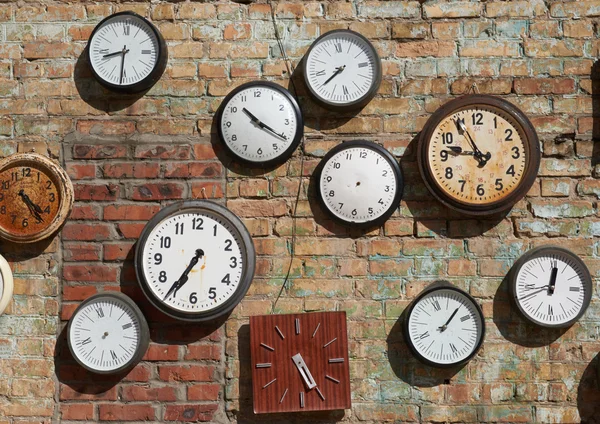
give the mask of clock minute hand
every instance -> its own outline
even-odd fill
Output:
[[[292,360],[300,373],[301,376],[308,389],[314,389],[317,385],[300,353],[292,356]]]
[[[250,118],[252,122],[256,123],[259,127],[266,130],[270,132],[274,135],[287,141],[287,137],[285,135],[277,133],[273,128],[263,122],[248,110],[245,108],[243,108],[243,112],[247,114]]]
[[[102,58],[107,58],[120,55],[124,53],[123,52],[121,49],[120,51],[114,52],[107,54],[103,55]],[[128,50],[127,50],[126,53],[130,51]]]
[[[461,134],[465,135],[469,143],[474,151],[474,156],[479,162],[479,167],[483,167],[491,157],[491,155],[489,152],[485,155],[480,151],[471,135],[470,134],[464,122],[464,119],[457,118],[456,123],[458,129]]]
[[[122,84],[124,75],[124,70],[125,56],[128,51],[126,48],[126,45],[124,45],[122,52],[121,70],[120,77],[120,84]]]
[[[35,218],[38,223],[44,221],[41,215],[39,214],[43,213],[43,211],[39,206],[31,201],[27,194],[25,194],[23,189],[21,189],[18,194],[22,199],[23,201],[27,206],[30,212]]]
[[[337,67],[336,70],[331,77],[330,77],[322,84],[324,85],[328,84],[330,81],[342,72],[343,72],[346,67],[346,65],[342,65],[344,66]]]
[[[185,270],[178,280],[172,285],[167,293],[162,300],[168,299],[171,295],[171,294],[175,295],[180,288],[189,280],[188,274],[198,262],[200,257],[204,256],[204,251],[201,249],[197,249],[194,256]]]

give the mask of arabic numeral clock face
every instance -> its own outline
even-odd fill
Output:
[[[403,181],[401,171],[397,161],[386,149],[372,142],[357,140],[343,143],[331,149],[321,162],[317,170],[318,192],[320,201],[325,210],[335,219],[342,222],[364,227],[379,225],[389,218],[394,211],[398,207],[403,189]]]
[[[73,356],[79,364],[88,370],[96,373],[105,374],[119,373],[132,367],[141,360],[149,345],[149,331],[147,323],[142,313],[133,300],[121,293],[99,293],[85,300],[75,311],[69,323],[67,331],[68,346]]]
[[[88,46],[88,58],[93,74],[100,84],[114,91],[130,93],[143,91],[151,87],[160,77],[165,70],[168,56],[166,44],[161,34],[151,22],[133,12],[126,11],[114,14],[106,18],[97,25],[91,35]]]
[[[29,243],[39,241],[55,233],[62,225],[69,216],[73,202],[73,188],[69,178],[63,169],[51,160],[43,156],[31,153],[24,153],[11,156],[0,161],[0,237],[13,242],[22,243]]]
[[[168,315],[182,320],[193,321],[208,321],[227,314],[240,302],[250,285],[254,274],[255,258],[254,248],[250,235],[241,221],[227,209],[210,201],[197,200],[176,203],[161,210],[145,227],[136,246],[135,266],[139,284],[147,297],[156,307]]]
[[[430,118],[421,134],[418,150],[419,169],[429,190],[444,204],[463,213],[476,215],[492,214],[506,210],[523,197],[531,187],[537,175],[541,156],[539,142],[533,125],[521,111],[505,100],[485,95],[473,95],[459,98],[447,103]]]
[[[528,252],[520,258],[511,270],[509,280],[511,295],[518,309],[525,318],[535,324],[545,327],[568,327],[577,321],[585,312],[591,300],[593,285],[590,273],[584,262],[576,255],[566,249],[554,246],[541,246]]]
[[[382,76],[381,63],[377,52],[373,45],[361,34],[348,30],[335,30],[326,33],[320,37],[312,44],[303,61],[304,80],[313,99],[324,107],[329,109],[341,111],[358,109],[367,104],[376,93],[379,88]]]
[[[416,357],[424,363],[436,367],[450,367],[464,365],[477,353],[483,342],[485,331],[485,322],[481,308],[469,294],[445,282],[439,282],[433,284],[426,289],[411,303],[404,324],[404,333],[408,345]]]
[[[218,122],[219,136],[229,152],[239,161],[252,165],[270,166],[285,160],[294,153],[303,136],[303,118],[298,104],[292,95],[285,89],[276,84],[269,82],[251,82],[242,85],[234,90],[225,98],[219,111]]]

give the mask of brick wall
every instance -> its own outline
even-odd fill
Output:
[[[600,416],[600,396],[595,375],[600,347],[599,252],[600,219],[598,149],[591,137],[600,133],[599,82],[592,79],[600,46],[600,1],[366,1],[274,2],[278,24],[288,54],[296,64],[316,36],[334,28],[352,28],[372,39],[382,57],[384,76],[378,96],[356,116],[327,113],[308,100],[295,74],[306,125],[305,160],[299,154],[280,167],[265,173],[239,168],[220,150],[213,123],[214,113],[225,93],[245,81],[262,78],[289,84],[273,32],[269,6],[263,2],[247,5],[230,2],[144,2],[32,1],[0,1],[0,156],[34,149],[60,160],[75,183],[76,202],[71,218],[55,241],[25,248],[2,243],[0,251],[12,262],[16,278],[14,302],[0,320],[0,423],[100,421],[277,421],[288,417],[252,417],[247,316],[270,312],[288,269],[294,222],[298,231],[290,281],[274,309],[280,313],[337,309],[348,311],[353,405],[352,411],[301,415],[298,419],[376,423],[384,421],[561,422],[592,421]],[[420,179],[415,160],[416,135],[431,113],[448,100],[467,91],[475,82],[480,92],[500,95],[524,109],[536,127],[544,147],[540,175],[529,194],[506,216],[485,221],[452,213],[431,198]],[[132,263],[132,247],[146,221],[170,200],[202,197],[203,192],[240,214],[253,234],[258,255],[256,278],[247,296],[227,321],[205,326],[180,324],[151,308],[138,290]],[[375,140],[393,152],[401,163],[407,185],[400,209],[383,227],[363,235],[332,224],[319,208],[308,180],[320,158],[339,141],[360,137]],[[530,248],[550,242],[566,246],[584,257],[595,279],[596,291],[586,317],[567,331],[540,330],[525,324],[510,307],[503,278],[515,259]],[[450,372],[423,367],[410,355],[400,333],[399,318],[406,306],[429,282],[443,277],[471,292],[483,305],[488,333],[481,353],[464,368]],[[124,377],[96,377],[75,366],[65,343],[64,327],[78,302],[101,290],[122,290],[139,301],[150,323],[152,342],[144,361]],[[120,10],[133,10],[154,20],[168,41],[170,59],[164,77],[144,97],[119,97],[104,91],[94,82],[81,55],[92,28],[104,17]],[[291,218],[299,185],[301,194],[295,221]]]

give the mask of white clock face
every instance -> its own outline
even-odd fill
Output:
[[[157,64],[159,56],[159,42],[155,33],[148,23],[138,17],[126,14],[116,16],[103,22],[95,31],[89,43],[91,65],[98,76],[108,83],[119,86],[128,86],[144,80],[153,70]]]
[[[83,305],[71,319],[68,336],[72,352],[79,361],[89,369],[106,372],[119,369],[128,364],[136,355],[138,347],[141,343],[141,326],[136,314],[130,306],[120,299],[110,296],[100,296]]]
[[[149,234],[143,247],[142,260],[146,283],[156,298],[169,309],[187,313],[199,313],[219,307],[234,295],[240,283],[246,265],[244,261],[245,253],[242,249],[242,242],[238,232],[229,221],[204,209],[198,210],[189,209],[184,212],[169,216],[156,225]]]
[[[577,258],[558,250],[548,250],[546,254],[542,252],[524,263],[520,268],[516,277],[516,299],[523,313],[535,322],[547,325],[558,325],[567,323],[577,318],[584,308],[586,296],[590,297],[591,281],[586,276],[588,272],[583,263]]]
[[[299,124],[297,115],[299,111],[286,95],[279,90],[267,85],[256,84],[243,89],[232,96],[223,107],[223,111],[220,122],[222,137],[231,151],[242,159],[253,162],[265,162],[276,158],[287,152],[289,148],[295,140]]]
[[[320,194],[328,210],[335,216],[347,222],[364,223],[375,220],[385,214],[394,204],[398,188],[398,178],[388,160],[380,153],[368,147],[355,146],[342,149],[327,160],[323,167],[319,182]]]
[[[370,43],[360,36],[350,31],[334,31],[317,41],[306,58],[306,79],[315,95],[326,102],[336,104],[346,104],[355,102],[370,94],[379,74],[378,63],[378,55]]]
[[[468,296],[459,291],[441,288],[433,291],[420,298],[412,310],[408,319],[409,337],[415,350],[425,359],[436,364],[447,365],[458,363],[470,357],[479,346],[483,333],[483,323],[477,307]]]

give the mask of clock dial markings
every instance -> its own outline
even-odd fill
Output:
[[[275,326],[275,328],[277,332],[281,338],[282,340],[286,338],[285,337],[281,331],[278,326]]]
[[[289,388],[286,388],[281,397],[279,403],[281,404],[286,396],[289,390]]]
[[[295,321],[295,334],[298,335],[300,334],[300,319],[296,318]]]
[[[278,379],[276,378],[273,379],[262,387],[264,389],[271,385],[272,384]]]
[[[303,408],[304,408],[305,404],[305,399],[304,392],[300,392],[299,394],[300,398],[300,407]]]
[[[344,358],[331,358],[327,361],[330,363],[342,363],[344,362]]]
[[[318,331],[320,327],[321,323],[319,322],[316,327],[312,335],[312,338],[314,338]]]
[[[333,339],[324,345],[323,344],[323,348],[325,348],[332,344],[333,343],[337,340],[337,337]]]
[[[273,365],[270,363],[257,363],[256,366],[256,368],[269,368]]]
[[[266,343],[260,343],[260,346],[270,351],[275,351],[275,349],[274,348],[270,346],[265,344]]]
[[[325,401],[325,397],[324,396],[318,387],[315,387],[316,391],[321,399],[324,401]]]
[[[336,384],[340,384],[340,380],[337,379],[331,376],[327,375],[325,375],[325,378],[335,383]]]

